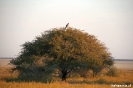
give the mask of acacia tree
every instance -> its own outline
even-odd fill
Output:
[[[54,28],[53,29],[46,31],[40,36],[36,37],[32,42],[27,42],[21,46],[23,47],[21,52],[17,59],[11,61],[11,64],[15,65],[14,69],[19,71],[24,72],[24,70],[19,68],[21,67],[25,68],[25,65],[28,64],[28,66],[32,66],[34,62],[43,57],[43,65],[41,69],[41,70],[45,68],[45,71],[47,68],[45,67],[53,67],[57,69],[61,72],[62,77],[62,81],[66,81],[67,74],[74,70],[78,68],[79,69],[90,69],[94,70],[94,68],[99,67],[104,68],[108,66],[113,64],[111,59],[111,55],[108,51],[108,50],[103,43],[98,40],[94,35],[90,35],[75,28],[69,28],[66,30],[63,29],[65,28],[58,28],[60,29]]]

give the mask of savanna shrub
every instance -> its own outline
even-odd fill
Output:
[[[119,73],[118,72],[117,68],[113,66],[111,67],[110,67],[107,73],[108,76],[118,76]]]

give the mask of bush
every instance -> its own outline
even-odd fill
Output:
[[[108,72],[107,73],[108,76],[118,76],[118,72],[117,68],[113,66],[114,67],[110,67]]]
[[[107,84],[108,82],[104,79],[100,78],[102,79],[100,79],[96,81],[95,82],[95,83],[102,84]]]

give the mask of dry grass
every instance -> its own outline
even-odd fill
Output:
[[[67,82],[56,81],[56,82],[49,83],[33,82],[6,82],[4,78],[7,77],[9,78],[16,75],[11,75],[8,70],[11,69],[6,67],[7,68],[2,67],[4,68],[0,68],[0,88],[112,88],[111,84],[133,84],[133,70],[119,70],[119,74],[120,73],[118,77],[111,77],[102,75],[97,77],[91,77],[84,79],[86,78],[69,78],[68,77]],[[133,88],[133,86],[131,87]]]
[[[0,82],[0,88],[111,88],[111,86],[109,85],[102,85],[96,84],[94,85],[90,84],[92,85],[84,84],[74,84],[64,83],[56,82],[48,84],[49,83],[43,84],[45,83],[39,83],[31,82],[27,83],[21,82],[23,83],[12,82],[8,83],[4,82]]]

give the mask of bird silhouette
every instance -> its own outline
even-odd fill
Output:
[[[65,28],[65,30],[69,27],[69,23],[68,22]]]

